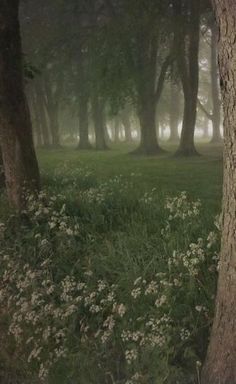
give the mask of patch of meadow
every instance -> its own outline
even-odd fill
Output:
[[[211,228],[203,229],[201,201],[192,199],[185,191],[175,196],[161,196],[155,187],[144,192],[136,189],[134,179],[141,176],[133,174],[128,177],[118,175],[101,182],[97,180],[93,172],[87,168],[72,170],[67,163],[55,171],[51,183],[36,197],[26,193],[26,207],[20,216],[13,214],[0,225],[1,258],[0,271],[0,324],[4,347],[0,353],[0,375],[6,375],[6,366],[12,375],[18,371],[22,376],[20,383],[73,384],[113,383],[117,384],[194,382],[198,376],[206,348],[209,329],[212,321],[219,249],[220,219],[212,217]],[[10,351],[14,351],[13,358],[14,364],[10,364]]]

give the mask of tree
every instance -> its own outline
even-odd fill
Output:
[[[105,104],[103,98],[99,96],[97,92],[95,90],[92,99],[92,112],[94,124],[95,134],[96,139],[95,144],[95,149],[98,150],[107,150],[108,148],[106,143],[105,132],[106,128],[105,113]]]
[[[33,190],[39,188],[40,179],[38,165],[33,144],[30,116],[24,92],[23,67],[22,59],[21,42],[18,13],[19,11],[19,0],[2,0],[0,3],[0,103],[0,140],[7,192],[10,203],[19,210],[22,206],[23,202],[22,196],[24,187]]]
[[[212,0],[219,29],[219,57],[220,79],[222,94],[224,114],[224,123],[225,145],[224,168],[223,209],[223,217],[222,240],[219,269],[218,286],[216,300],[216,308],[207,356],[202,374],[202,384],[236,384],[236,330],[235,326],[236,312],[236,243],[235,239],[236,217],[236,198],[235,191],[236,169],[236,56],[236,4],[235,0]]]
[[[212,112],[212,122],[213,130],[212,143],[217,143],[221,142],[220,124],[221,118],[221,103],[219,91],[218,71],[217,68],[217,40],[218,38],[217,27],[214,20],[212,20],[211,25],[211,77],[212,99],[212,103],[213,107]]]
[[[172,66],[171,71],[170,95],[169,108],[169,119],[170,133],[169,142],[174,143],[178,143],[179,141],[178,127],[179,125],[181,113],[181,91],[180,87],[181,87],[178,77],[176,80],[176,76],[174,72],[174,66]]]
[[[202,33],[204,42],[201,53],[203,61],[200,60],[201,78],[202,85],[200,88],[200,93],[198,99],[198,103],[199,111],[203,113],[207,119],[211,121],[213,134],[212,135],[211,143],[222,143],[222,139],[220,130],[221,120],[221,105],[219,81],[217,58],[217,47],[218,33],[217,28],[212,11],[207,13],[202,27]],[[211,80],[209,85],[208,81],[209,76]],[[207,65],[206,62],[206,57],[207,59]]]
[[[200,30],[200,0],[194,0],[185,2],[185,0],[178,0],[174,3],[177,22],[176,35],[175,42],[178,50],[176,54],[180,78],[182,83],[184,98],[184,112],[182,128],[179,147],[176,153],[179,156],[189,156],[197,154],[194,144],[194,134],[196,121],[197,107],[197,100],[199,80],[199,64],[198,62]]]

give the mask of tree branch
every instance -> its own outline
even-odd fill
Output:
[[[167,71],[169,67],[172,63],[174,60],[174,56],[172,53],[168,55],[162,65],[160,74],[158,79],[157,86],[155,94],[155,98],[156,102],[158,102],[160,98],[162,92],[165,79]]]
[[[209,113],[203,105],[199,99],[197,99],[197,101],[198,105],[202,112],[206,115],[209,120],[213,120],[213,114]]]

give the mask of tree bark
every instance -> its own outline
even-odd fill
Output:
[[[177,156],[188,156],[197,155],[194,143],[194,134],[196,122],[197,106],[197,100],[199,80],[199,66],[198,61],[199,49],[200,15],[200,0],[193,0],[188,3],[189,9],[190,19],[187,26],[188,32],[186,36],[186,29],[181,18],[181,7],[177,8],[177,16],[179,15],[180,22],[178,26],[177,35],[178,47],[177,58],[178,66],[184,93],[184,109],[183,122],[179,147],[176,153]]]
[[[18,15],[19,5],[19,0],[1,0],[0,5],[0,139],[8,199],[13,206],[19,209],[23,206],[23,188],[25,187],[31,190],[38,189],[40,181],[38,165],[33,144],[32,130],[28,106],[24,92],[22,56],[20,32]]]
[[[222,92],[224,115],[224,132],[225,136],[224,155],[224,177],[223,200],[223,225],[221,251],[219,267],[218,289],[217,290],[215,314],[206,361],[202,373],[202,384],[236,384],[236,328],[235,324],[236,314],[236,241],[235,237],[236,219],[236,127],[236,40],[236,2],[233,0],[212,0],[214,6],[220,34],[219,41],[219,51],[220,79]]]

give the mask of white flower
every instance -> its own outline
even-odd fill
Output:
[[[138,298],[141,294],[141,288],[135,288],[137,289],[133,289],[131,293],[131,295],[134,299]]]
[[[122,317],[124,316],[126,312],[126,308],[124,304],[118,304],[116,310],[117,308],[117,312],[121,318]]]

